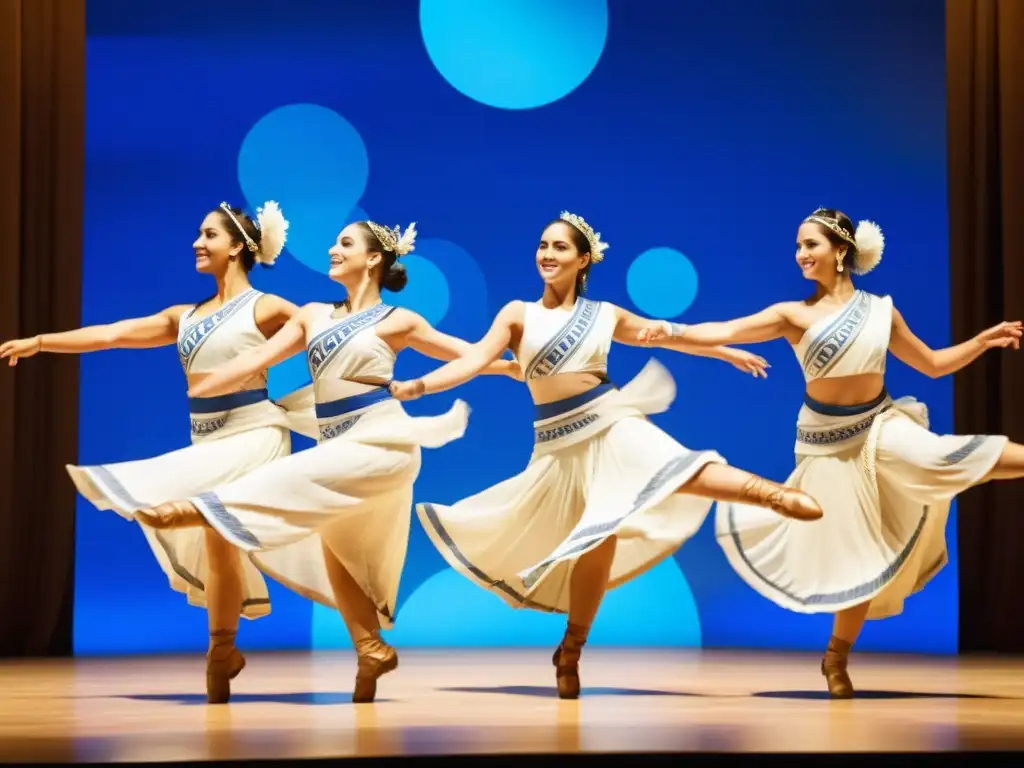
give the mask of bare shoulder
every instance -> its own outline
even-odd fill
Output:
[[[159,312],[158,315],[173,323],[177,327],[186,313],[193,309],[195,305],[189,304],[180,304],[168,307]]]
[[[300,322],[304,322],[312,318],[327,309],[333,309],[333,304],[322,302],[309,302],[301,306],[296,313],[296,317]]]
[[[798,319],[814,306],[816,300],[812,297],[803,300],[785,301],[773,304],[765,309],[779,316],[788,322],[795,324],[799,324]]]
[[[182,315],[191,310],[196,305],[190,304],[179,304],[170,306],[162,310],[160,314],[176,319],[180,319]]]
[[[409,309],[402,307],[395,307],[384,322],[394,332],[407,332],[419,328],[429,326],[429,324],[423,316]]]
[[[514,300],[505,304],[498,313],[495,319],[495,324],[500,324],[516,325],[522,323],[525,313],[526,302],[522,300]]]
[[[257,317],[269,319],[273,317],[283,316],[289,318],[295,316],[300,310],[298,306],[292,302],[277,295],[268,293],[264,293],[257,299],[256,310]]]

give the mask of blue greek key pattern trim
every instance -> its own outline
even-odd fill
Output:
[[[533,359],[528,366],[525,376],[529,379],[545,377],[557,373],[578,350],[588,335],[592,332],[599,314],[600,302],[580,298],[569,320],[555,336]]]
[[[989,438],[989,436],[979,435],[970,437],[961,447],[941,458],[940,463],[945,466],[951,466],[962,462],[984,444]]]
[[[804,358],[804,371],[809,378],[817,378],[825,375],[853,345],[865,326],[871,310],[871,296],[865,292],[858,290],[856,295],[849,304],[829,326],[817,336],[809,348]]]
[[[156,505],[141,502],[132,495],[106,466],[81,467],[97,488],[125,511],[148,508]],[[153,529],[153,533],[166,554],[172,570],[187,583],[205,593],[205,584],[199,577],[191,572],[179,561],[171,532]],[[243,608],[258,605],[269,605],[269,598],[245,598],[242,603]]]
[[[572,534],[547,558],[532,569],[523,579],[525,587],[530,590],[556,561],[570,557],[592,546],[594,542],[610,535],[629,517],[647,507],[653,499],[662,494],[670,482],[676,482],[679,475],[685,473],[707,454],[701,451],[688,451],[683,454],[675,456],[654,473],[635,498],[630,508],[624,513],[609,521],[579,529]]]
[[[190,500],[204,516],[210,519],[210,523],[216,523],[217,528],[227,532],[236,544],[243,544],[250,548],[258,549],[262,546],[257,537],[247,528],[227,509],[216,493],[212,492],[204,492]]]
[[[875,413],[855,423],[842,427],[818,429],[809,429],[797,428],[797,441],[807,445],[835,445],[854,438],[869,430],[876,417],[887,410],[892,406],[887,406]]]
[[[395,308],[389,305],[381,303],[355,314],[344,317],[339,322],[317,335],[307,346],[307,360],[311,376],[315,380],[320,372],[347,344],[356,333],[377,324],[388,316]]]
[[[186,327],[180,333],[177,347],[180,361],[183,367],[187,372],[192,364],[196,353],[216,329],[253,299],[263,294],[253,288],[234,299],[220,309],[209,316],[197,321]]]
[[[225,415],[209,419],[202,419],[191,418],[191,435],[199,437],[207,436],[215,432],[224,427],[229,417]]]
[[[323,425],[319,426],[320,441],[324,442],[337,437],[348,431],[361,419],[363,414],[358,414],[354,416],[333,424]]]
[[[601,418],[600,414],[594,413],[585,413],[565,423],[552,427],[548,427],[535,429],[535,444],[541,444],[571,435],[589,426]]]
[[[550,613],[565,613],[553,607],[540,604],[526,597],[505,581],[494,579],[471,562],[459,548],[441,522],[433,504],[425,503],[418,506],[423,511],[431,527],[443,544],[462,567],[480,583],[490,589],[501,592],[522,606]]]
[[[818,593],[800,597],[781,585],[774,582],[756,568],[746,553],[742,539],[735,522],[735,507],[730,505],[728,517],[729,536],[736,551],[750,572],[762,582],[795,603],[806,606],[834,606],[875,595],[894,578],[912,552],[920,537],[929,515],[929,508],[925,506],[914,532],[907,543],[892,562],[876,577],[868,581],[850,588],[828,593]]]

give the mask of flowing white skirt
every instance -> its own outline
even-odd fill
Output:
[[[134,510],[188,497],[245,475],[290,454],[290,429],[315,437],[316,418],[312,413],[311,388],[304,388],[275,404],[267,400],[265,390],[190,400],[193,445],[148,459],[110,464],[65,467],[79,492],[100,510],[112,510],[132,521]],[[206,607],[205,584],[210,573],[203,529],[159,530],[140,526],[172,589],[186,595],[189,604]],[[243,590],[242,616],[252,619],[269,614],[270,602],[266,582],[253,562],[242,558]]]
[[[451,506],[420,504],[416,508],[426,532],[451,567],[514,606],[561,613],[568,612],[570,578],[575,561],[610,537],[619,537],[608,585],[611,589],[643,573],[671,554],[698,530],[711,508],[712,500],[674,493],[708,463],[726,461],[714,451],[691,451],[648,421],[643,415],[667,410],[675,395],[674,381],[664,367],[652,360],[630,383],[618,391],[607,385],[580,396],[538,407],[534,453],[524,472]]]
[[[926,407],[910,398],[892,399],[884,393],[876,402],[851,408],[823,405],[807,399],[798,419],[797,465],[786,484],[809,493],[824,508],[823,518],[810,522],[796,522],[749,505],[719,503],[716,514],[716,535],[731,565],[748,585],[776,604],[800,613],[833,613],[871,600],[868,618],[879,619],[902,613],[904,599],[922,588],[947,562],[945,531],[951,501],[957,494],[982,480],[997,462],[1008,440],[1003,436],[937,435],[929,431]]]
[[[377,609],[383,629],[393,626],[398,589],[408,543],[413,484],[420,469],[421,447],[438,447],[462,436],[468,422],[468,406],[458,400],[447,413],[434,417],[410,417],[397,400],[379,399],[368,406],[346,410],[319,423],[323,441],[313,448],[279,459],[241,477],[203,489],[189,498],[221,536],[244,552],[264,572],[300,594],[328,606],[335,607],[324,561],[323,544],[339,559]]]

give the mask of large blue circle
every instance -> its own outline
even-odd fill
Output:
[[[419,585],[404,605],[399,606],[395,625],[387,640],[401,647],[475,647],[550,646],[565,628],[565,616],[531,610],[513,609],[494,593],[483,589],[463,575],[447,567]],[[589,646],[634,647],[700,647],[702,634],[697,604],[686,578],[673,558],[667,558],[648,572],[607,593],[595,620],[589,638]],[[335,620],[333,633],[325,620],[314,617],[314,648],[347,647],[341,620]]]
[[[698,275],[696,269],[687,257],[675,249],[665,247],[651,248],[637,256],[630,266],[627,275],[627,291],[634,304],[643,312],[655,318],[666,318],[678,316],[692,304],[698,292]]]
[[[447,281],[450,296],[448,309],[444,315],[444,330],[463,339],[474,341],[485,335],[491,322],[487,282],[481,267],[469,253],[455,243],[447,240],[433,238],[417,241],[415,254],[427,259],[443,273]]]
[[[420,0],[421,32],[429,57],[442,76],[455,88],[468,97],[489,106],[507,109],[526,109],[539,107],[563,98],[586,80],[595,67],[604,49],[608,28],[608,8],[606,0]]]
[[[277,400],[312,382],[305,351],[303,351],[277,364],[269,370],[268,381],[268,388],[271,399]]]
[[[448,281],[445,275],[435,264],[423,257],[412,254],[401,258],[408,273],[408,284],[400,293],[385,295],[385,300],[392,304],[407,308],[421,315],[432,325],[436,326],[443,320],[448,311],[450,302],[450,294]]]
[[[369,166],[368,154],[362,138],[353,126],[332,110],[313,104],[292,104],[273,110],[258,121],[244,139],[238,157],[239,182],[250,208],[254,209],[268,200],[277,200],[290,223],[286,250],[303,264],[319,272],[325,272],[326,253],[344,224],[345,218],[361,198],[368,182]]]

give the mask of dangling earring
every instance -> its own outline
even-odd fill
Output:
[[[846,254],[840,254],[837,258],[837,272],[841,273],[844,271],[843,260]]]

